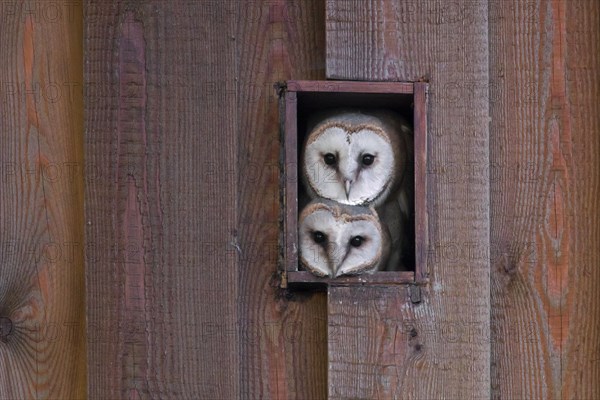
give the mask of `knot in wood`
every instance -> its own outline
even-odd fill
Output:
[[[7,317],[0,317],[0,341],[5,342],[8,340],[8,336],[12,333],[13,329],[13,323],[11,319]]]

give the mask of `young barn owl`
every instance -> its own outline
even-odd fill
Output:
[[[321,197],[349,205],[374,206],[390,233],[392,252],[387,269],[395,270],[410,261],[403,259],[402,254],[413,254],[407,249],[408,238],[412,231],[412,214],[413,180],[412,174],[407,173],[407,167],[412,166],[413,156],[413,134],[409,124],[399,115],[389,110],[365,111],[351,110],[334,110],[320,116],[316,116],[309,124],[308,135],[303,149],[302,160],[302,174],[307,194],[312,198]]]
[[[389,239],[387,231],[380,223],[377,213],[373,208],[367,207],[346,205],[323,199],[317,199],[308,204],[300,214],[299,223],[299,241],[300,259],[305,268],[317,276],[332,277],[369,273],[382,269],[386,264],[389,251]]]

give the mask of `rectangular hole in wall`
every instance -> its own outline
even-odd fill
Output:
[[[283,284],[328,285],[402,284],[419,283],[424,280],[427,249],[426,142],[426,105],[427,83],[331,81],[289,81],[283,92],[282,103],[282,157],[283,177],[295,177],[299,179],[282,179],[283,258],[285,267]],[[333,278],[319,277],[304,269],[299,261],[298,230],[298,216],[306,202],[307,195],[301,178],[300,165],[302,149],[307,133],[307,119],[316,112],[340,108],[348,109],[373,110],[388,109],[397,113],[411,125],[414,135],[414,158],[407,167],[407,171],[414,183],[414,194],[410,200],[412,212],[411,226],[408,242],[409,251],[405,254],[402,271],[377,271],[373,273]]]

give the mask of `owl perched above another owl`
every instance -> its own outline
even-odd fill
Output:
[[[406,167],[413,157],[413,144],[412,130],[407,122],[397,114],[389,110],[369,111],[351,110],[333,110],[314,118],[310,125],[302,156],[302,173],[306,189],[311,198],[320,197],[351,205],[372,205],[377,207],[385,202],[389,195],[400,190]]]
[[[388,231],[391,241],[391,254],[388,269],[397,269],[408,262],[403,255],[408,253],[409,236],[412,232],[412,222],[413,176],[408,171],[413,162],[413,132],[408,122],[395,112],[388,110],[372,110],[341,109],[329,111],[316,116],[309,122],[308,133],[301,156],[303,183],[310,199],[323,198],[348,205],[358,205],[375,207],[383,225]]]
[[[325,277],[335,277],[365,273],[370,273],[385,267],[389,251],[389,239],[387,231],[380,223],[377,213],[373,208],[367,207],[346,205],[328,200],[317,199],[306,206],[300,214],[299,223],[299,241],[300,259],[305,268],[315,275]]]

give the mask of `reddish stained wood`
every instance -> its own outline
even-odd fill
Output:
[[[600,233],[595,223],[600,205],[598,191],[600,176],[600,126],[598,121],[600,92],[600,5],[593,1],[524,1],[510,5],[502,1],[490,1],[490,14],[496,16],[490,23],[490,63],[493,94],[491,136],[491,163],[496,166],[491,185],[493,204],[491,217],[492,267],[492,393],[494,398],[599,398],[600,369],[596,355],[600,346],[600,339],[596,333],[600,324],[600,309],[596,295],[600,279],[596,265],[600,264],[599,240]]]
[[[86,235],[88,242],[87,284],[88,332],[94,333],[89,342],[89,392],[91,398],[237,398],[239,393],[238,257],[236,192],[237,178],[236,158],[237,154],[236,101],[231,88],[235,85],[235,45],[228,34],[234,30],[236,17],[229,4],[210,5],[200,2],[172,3],[160,1],[146,1],[133,4],[117,1],[92,1],[86,3],[86,81],[90,83],[87,99],[85,147],[88,162],[98,174],[89,180],[86,189]]]
[[[297,76],[315,80],[323,77],[321,50],[324,41],[317,26],[323,26],[323,4],[319,2],[293,3],[285,2],[168,3],[150,0],[134,5],[114,1],[87,3],[87,78],[93,84],[88,95],[86,149],[90,161],[107,178],[89,182],[86,203],[89,239],[97,243],[95,255],[88,268],[88,328],[95,333],[90,345],[90,397],[291,398],[324,398],[326,391],[326,324],[324,294],[290,294],[277,287],[278,181],[277,102],[272,83]],[[142,259],[127,264],[123,248],[134,243]],[[129,294],[143,298],[143,308],[127,318],[127,308],[142,304],[128,301]],[[129,221],[137,222],[132,237],[121,236]],[[117,125],[119,109],[129,114],[129,124]],[[132,80],[113,71],[133,72]],[[138,62],[124,66],[127,56]],[[115,247],[115,258],[105,258]],[[124,79],[130,98],[121,87]]]
[[[413,63],[406,61],[408,56],[414,56],[422,64],[428,56],[423,39],[418,38],[419,42],[407,43],[403,36],[416,34],[419,27],[410,32],[405,28],[413,26],[416,20],[438,27],[442,25],[434,19],[443,8],[437,4],[417,4],[420,2],[380,2],[377,7],[368,6],[361,9],[359,14],[351,7],[362,3],[351,0],[340,5],[333,1],[327,1],[327,19],[326,32],[328,43],[336,43],[337,47],[327,46],[326,72],[329,79],[384,81],[416,81],[423,77]],[[346,58],[340,56],[340,52],[354,57],[352,63],[348,63]]]
[[[548,144],[553,159],[550,170],[553,175],[552,180],[552,187],[548,192],[546,199],[546,222],[543,233],[544,241],[548,244],[545,248],[547,264],[546,290],[550,304],[563,306],[563,298],[567,293],[570,264],[572,258],[570,252],[570,243],[572,227],[570,227],[570,219],[567,214],[568,207],[567,200],[568,194],[561,188],[571,180],[564,156],[572,159],[572,154],[560,144],[561,131],[557,119],[549,120],[548,128],[550,135]],[[550,331],[552,343],[559,351],[563,351],[563,346],[568,338],[568,316],[560,313],[550,320]],[[553,310],[549,310],[550,315],[554,314]]]
[[[282,174],[284,181],[285,192],[283,194],[284,217],[285,243],[285,260],[284,258],[286,272],[297,270],[299,249],[297,245],[298,241],[298,190],[299,178],[297,172],[294,174],[292,170],[298,171],[298,158],[297,105],[297,97],[295,92],[290,92],[285,95],[285,130],[282,134],[285,156],[283,163],[285,170]],[[282,287],[286,287],[289,276],[284,274],[283,278]],[[291,178],[295,176],[296,180]]]
[[[428,85],[425,83],[415,83],[414,108],[414,165],[415,227],[415,280],[420,283],[425,281],[428,274],[427,265],[428,260],[427,256],[429,249],[428,218],[429,202],[427,190],[428,185],[427,176],[427,153],[429,136],[427,132],[427,111],[428,107],[427,98]]]
[[[114,203],[124,202],[124,209],[119,209],[115,229],[118,243],[122,243],[124,248],[129,250],[123,262],[124,275],[123,312],[120,316],[119,325],[135,328],[119,331],[124,347],[124,351],[120,366],[124,386],[122,390],[128,397],[148,392],[148,388],[140,386],[147,374],[147,363],[139,361],[146,358],[148,347],[145,329],[147,325],[145,307],[150,289],[146,287],[146,280],[152,281],[153,270],[147,267],[145,261],[147,256],[144,244],[145,227],[143,221],[143,210],[148,209],[148,153],[138,154],[140,173],[126,172],[126,193],[115,193]],[[132,12],[125,14],[119,41],[119,92],[117,118],[116,152],[118,156],[114,171],[114,180],[119,182],[120,170],[128,167],[125,162],[128,158],[122,154],[133,151],[131,143],[142,149],[147,148],[148,142],[145,117],[147,102],[146,57],[143,24],[135,19]]]
[[[240,398],[279,399],[285,398],[316,399],[325,398],[327,391],[327,361],[326,302],[324,293],[290,292],[279,288],[280,282],[275,278],[277,271],[277,246],[279,235],[279,176],[267,173],[273,166],[279,171],[279,143],[277,139],[279,127],[278,103],[273,83],[294,79],[324,79],[324,5],[322,1],[296,1],[276,0],[267,2],[245,1],[240,2],[239,24],[235,36],[238,55],[239,76],[237,96],[238,100],[239,147],[238,166],[240,174],[237,203],[239,207],[239,243],[243,256],[240,261],[238,311],[245,330],[240,339],[241,365]],[[292,177],[284,177],[288,191],[291,184],[296,184]],[[286,231],[286,237],[295,237],[296,232]],[[258,250],[251,256],[247,253],[251,248]],[[262,173],[250,175],[253,170]]]
[[[83,101],[80,90],[83,84],[82,29],[81,3],[72,3],[68,19],[65,14],[50,23],[38,13],[30,13],[26,7],[2,8],[0,59],[0,161],[0,279],[0,399],[46,398],[86,399],[86,370],[83,247],[83,150],[81,133],[83,129]]]
[[[333,81],[330,80],[326,81],[287,81],[287,91],[329,92],[344,92],[367,93],[401,93],[410,94],[414,92],[414,84],[411,82],[369,82]]]
[[[569,267],[567,282],[567,300],[561,314],[564,337],[562,364],[562,398],[600,398],[600,358],[597,353],[600,348],[600,337],[597,333],[600,326],[600,305],[596,294],[600,291],[600,270],[594,266],[600,265],[600,229],[597,222],[600,206],[600,122],[598,118],[600,114],[600,5],[596,2],[574,2],[562,1],[560,5],[564,14],[564,32],[561,38],[563,70],[555,73],[562,73],[565,96],[563,100],[562,119],[565,126],[560,135],[560,145],[566,168],[557,175],[563,177],[565,183],[561,185],[564,201],[563,216],[567,221],[564,225],[564,232],[571,232],[569,240]]]
[[[329,327],[344,330],[339,340],[329,343],[329,398],[490,398],[489,375],[490,358],[489,343],[489,260],[487,253],[489,242],[489,183],[486,175],[449,177],[446,172],[457,166],[486,170],[488,163],[488,94],[487,3],[470,1],[460,6],[462,19],[450,19],[438,1],[429,1],[405,3],[380,0],[364,3],[353,1],[327,1],[327,78],[371,80],[417,81],[426,76],[429,83],[428,129],[430,139],[427,150],[429,239],[427,252],[430,280],[421,290],[421,304],[413,306],[406,294],[406,288],[394,287],[383,291],[379,288],[330,287],[328,301]],[[389,340],[391,326],[406,324],[416,325],[418,341],[412,345],[408,338]],[[457,249],[459,253],[451,258],[439,250],[449,246]],[[381,370],[386,365],[395,372],[388,376]],[[386,310],[379,313],[373,303]],[[451,335],[439,335],[445,331],[456,332]],[[379,295],[384,297],[380,300],[368,300]],[[472,91],[472,87],[485,89]]]
[[[384,272],[376,273],[369,275],[365,274],[356,276],[348,276],[336,278],[335,279],[318,277],[307,271],[292,271],[287,273],[289,283],[312,283],[328,285],[346,285],[350,284],[359,285],[382,285],[386,284],[393,285],[413,283],[415,282],[415,275],[413,271]]]
[[[336,303],[329,301],[328,312],[329,374],[329,399],[391,399],[407,397],[411,394],[403,390],[409,377],[404,373],[407,364],[411,365],[420,358],[425,349],[420,342],[419,333],[412,325],[412,306],[408,300],[408,289],[404,287],[346,287],[330,286],[327,293]],[[331,351],[332,347],[339,351]]]

